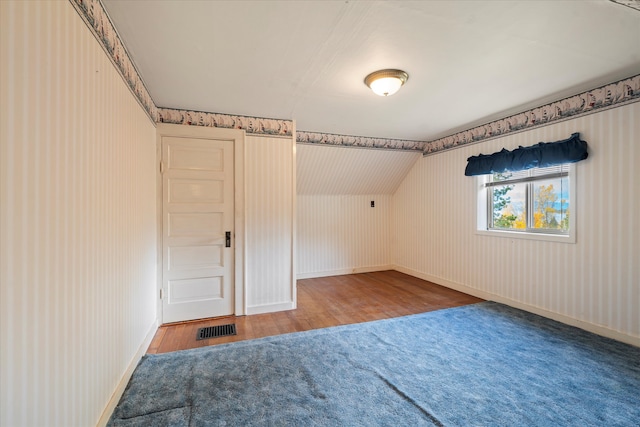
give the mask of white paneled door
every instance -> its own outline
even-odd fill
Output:
[[[163,308],[162,321],[166,323],[234,314],[234,140],[204,139],[189,137],[162,136],[163,240]]]

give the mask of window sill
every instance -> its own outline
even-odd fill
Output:
[[[519,239],[543,241],[576,244],[575,232],[568,235],[559,235],[539,233],[516,232],[510,231],[486,230],[476,230],[476,235],[489,236],[494,237],[514,239]]]

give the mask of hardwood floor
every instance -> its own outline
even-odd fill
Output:
[[[297,280],[298,309],[289,311],[236,317],[232,316],[165,325],[160,326],[146,353],[154,354],[244,340],[287,333],[390,318],[476,303],[482,301],[478,298],[395,271],[380,272]],[[237,335],[196,341],[196,336],[198,328],[225,324],[236,323]]]

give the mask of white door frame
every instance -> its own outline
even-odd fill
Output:
[[[163,223],[162,213],[163,203],[163,189],[161,168],[162,156],[162,136],[220,139],[229,139],[234,141],[234,225],[235,229],[234,278],[234,314],[238,316],[246,314],[245,247],[245,182],[244,178],[245,148],[245,130],[196,126],[158,123],[156,128],[157,142],[156,154],[158,167],[156,171],[157,181],[157,287],[157,303],[158,323],[162,325],[162,300],[160,299],[162,291],[162,279],[163,253],[162,249]]]

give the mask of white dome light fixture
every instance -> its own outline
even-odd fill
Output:
[[[385,69],[371,73],[365,77],[364,82],[374,93],[380,96],[388,96],[397,92],[408,79],[408,74],[402,70],[394,69]]]

